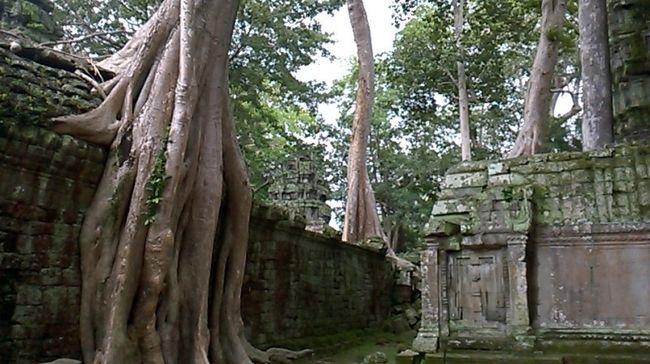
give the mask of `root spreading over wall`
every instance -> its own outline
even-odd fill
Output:
[[[244,337],[240,309],[240,296],[245,264],[251,203],[251,193],[243,159],[237,143],[229,103],[227,63],[233,25],[238,5],[237,0],[165,0],[157,12],[120,51],[99,64],[117,75],[100,85],[106,97],[101,105],[87,114],[55,118],[55,130],[110,147],[110,154],[98,189],[83,223],[80,240],[82,263],[81,343],[84,363],[218,363],[285,362],[301,354],[279,349],[260,351],[250,346]]]

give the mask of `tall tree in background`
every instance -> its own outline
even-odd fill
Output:
[[[374,237],[384,238],[383,230],[378,217],[375,196],[369,181],[367,167],[367,152],[374,98],[374,62],[369,24],[362,0],[347,0],[347,4],[350,20],[357,49],[359,66],[355,109],[352,127],[352,132],[348,156],[347,175],[347,193],[343,237],[343,241],[354,242]]]
[[[123,48],[98,65],[114,72],[115,77],[100,86],[108,96],[98,108],[83,115],[61,117],[55,120],[55,130],[111,148],[104,172],[81,229],[80,240],[82,278],[81,341],[84,363],[216,363],[237,364],[269,361],[270,356],[291,356],[295,354],[278,349],[262,352],[249,345],[244,336],[240,308],[251,202],[251,193],[243,159],[238,146],[230,110],[228,79],[228,53],[238,4],[238,0],[165,0],[149,21],[140,28]]]
[[[541,22],[540,36],[528,84],[524,107],[524,122],[518,134],[513,148],[509,154],[510,158],[535,154],[539,152],[542,145],[544,128],[551,115],[550,111],[551,99],[551,88],[555,67],[557,63],[560,45],[560,37],[564,22],[567,7],[566,0],[543,0]]]
[[[583,147],[585,151],[596,149],[613,142],[613,120],[611,86],[610,61],[609,53],[607,7],[606,0],[580,0],[579,7],[579,31],[583,93],[583,105],[584,111],[582,123]]]
[[[530,67],[538,37],[535,26],[539,21],[540,7],[527,2],[508,0],[465,0],[462,41],[469,99],[469,113],[472,118],[471,126],[472,158],[498,157],[511,148],[515,138],[513,133],[523,118],[524,80],[529,78]],[[447,140],[449,135],[457,135],[460,116],[458,105],[457,67],[458,55],[455,39],[453,1],[443,0],[420,0],[410,6],[403,1],[396,1],[396,22],[404,25],[396,37],[394,50],[390,56],[388,66],[391,70],[388,81],[398,93],[398,102],[395,106],[396,113],[401,117],[422,123],[434,123],[439,130],[437,134],[438,144],[457,144],[457,138]],[[456,152],[461,157],[460,146]]]
[[[469,112],[469,100],[467,88],[467,78],[465,68],[465,63],[464,58],[465,52],[462,40],[463,27],[465,22],[464,16],[465,0],[454,0],[454,29],[457,54],[457,78],[458,98],[460,122],[461,152],[462,161],[471,160],[471,142]]]

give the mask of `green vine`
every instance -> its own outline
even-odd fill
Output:
[[[167,159],[167,147],[169,140],[169,130],[165,130],[165,136],[162,141],[162,146],[156,158],[151,175],[146,185],[147,201],[146,199],[147,213],[145,221],[145,225],[148,226],[152,224],[155,220],[157,208],[162,198],[162,193],[164,188],[165,178],[165,167]]]
[[[546,32],[546,36],[549,41],[554,42],[560,39],[562,29],[557,27],[555,27],[548,29]]]

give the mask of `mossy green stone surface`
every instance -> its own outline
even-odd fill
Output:
[[[501,228],[520,230],[530,223],[523,211],[525,201],[530,200],[535,208],[531,212],[533,221],[538,225],[575,224],[587,222],[600,223],[623,223],[646,222],[650,219],[650,145],[640,144],[614,147],[603,151],[587,153],[558,153],[527,159],[518,159],[477,163],[473,172],[460,172],[450,171],[445,178],[439,199],[434,206],[428,228],[428,234],[452,235],[456,228],[449,224],[458,225],[467,234]],[[486,218],[486,212],[491,212],[492,217]],[[466,162],[463,167],[469,168],[471,164]]]

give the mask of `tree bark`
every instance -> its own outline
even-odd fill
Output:
[[[471,160],[471,136],[469,114],[469,101],[467,87],[467,79],[464,60],[464,48],[462,44],[462,33],[464,22],[464,12],[465,0],[454,0],[454,22],[455,36],[458,60],[457,61],[457,82],[459,106],[461,146],[461,156],[463,161]]]
[[[541,33],[528,85],[524,107],[524,122],[518,134],[513,148],[508,157],[512,158],[522,156],[532,155],[540,151],[542,144],[544,127],[551,115],[550,111],[551,95],[551,84],[557,62],[559,50],[559,37],[563,27],[566,11],[566,0],[542,0]]]
[[[608,35],[607,5],[605,0],[580,0],[579,7],[579,23],[580,43],[583,89],[583,106],[584,110],[582,124],[583,150],[587,151],[597,149],[613,142],[613,121],[610,66]]]
[[[99,107],[85,114],[55,118],[55,130],[110,147],[109,158],[92,203],[84,219],[80,235],[82,281],[81,324],[82,355],[84,363],[222,363],[226,364],[269,363],[272,355],[286,357],[296,353],[256,350],[244,339],[240,308],[240,298],[248,239],[251,193],[243,159],[237,144],[229,102],[227,64],[238,0],[164,0],[157,12],[121,50],[99,65],[116,73],[116,77],[101,85],[108,96]]]
[[[351,141],[349,150],[347,176],[347,195],[343,236],[343,241],[355,242],[375,237],[385,240],[377,212],[375,196],[369,181],[367,167],[367,152],[374,98],[374,62],[369,24],[362,0],[347,0],[348,11],[358,54],[359,72],[356,99],[356,106],[353,120]]]

